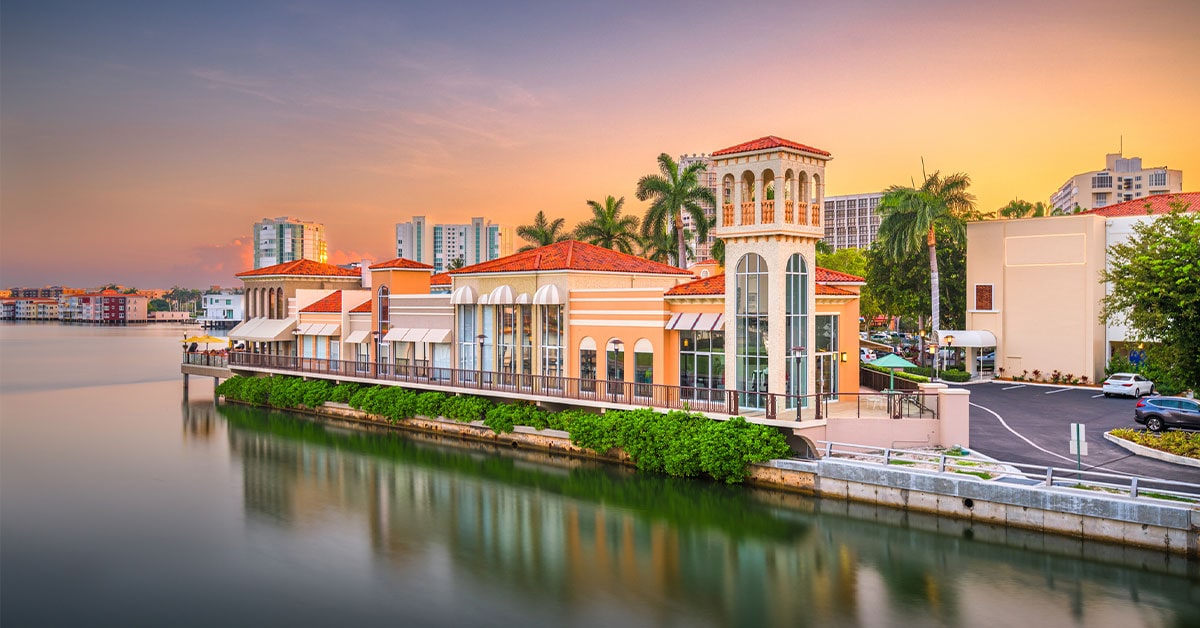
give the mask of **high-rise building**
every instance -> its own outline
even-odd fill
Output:
[[[880,218],[876,211],[883,194],[878,192],[864,194],[831,196],[824,198],[824,242],[835,250],[846,248],[869,248],[876,238],[880,223]]]
[[[1121,153],[1106,154],[1106,166],[1104,170],[1081,173],[1070,178],[1050,198],[1051,207],[1070,214],[1077,207],[1084,211],[1158,194],[1182,192],[1182,170],[1170,170],[1165,166],[1145,168],[1140,157],[1124,158]]]
[[[429,224],[423,216],[414,216],[410,222],[396,223],[396,256],[432,265],[436,273],[445,272],[455,260],[461,259],[464,266],[495,259],[512,254],[514,243],[514,228],[492,223],[481,217],[474,217],[469,224]]]
[[[692,252],[692,261],[700,261],[711,257],[711,247],[715,240],[715,205],[704,203],[702,207],[709,222],[710,227],[709,234],[706,240],[698,243],[691,215],[687,212],[683,212],[682,218],[685,231],[690,234],[688,245]],[[708,154],[692,154],[679,157],[678,166],[681,172],[693,163],[700,162],[705,164],[705,170],[699,173],[699,179],[700,185],[710,189],[716,198],[718,194],[718,183],[712,160]]]
[[[255,269],[303,259],[326,263],[327,259],[327,248],[324,225],[320,223],[303,221],[284,216],[272,219],[265,218],[254,226],[253,248]]]

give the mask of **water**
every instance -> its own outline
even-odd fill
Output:
[[[361,432],[233,405],[213,406],[210,379],[194,378],[185,402],[178,370],[180,328],[96,328],[2,323],[0,346],[0,625],[66,625],[741,626],[1200,626],[1200,586],[1195,565],[1154,553],[1134,553],[1104,562],[1094,548],[1066,556],[1039,535],[1014,535],[1032,549],[970,540],[960,524],[837,502],[634,474],[622,469],[529,452],[449,445],[427,437]]]

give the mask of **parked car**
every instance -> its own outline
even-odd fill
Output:
[[[867,362],[875,360],[878,356],[874,351],[868,348],[862,347],[864,348],[860,348],[860,360],[863,362]]]
[[[1139,397],[1153,393],[1155,383],[1138,374],[1134,373],[1114,373],[1102,385],[1102,393],[1107,397],[1117,395]]]
[[[885,342],[890,342],[891,338],[888,333],[882,332],[876,332],[870,335],[870,339],[874,341]]]
[[[987,354],[981,355],[976,358],[977,364],[979,370],[989,370],[994,369],[995,363],[995,353],[994,351]]]
[[[1193,429],[1200,429],[1200,404],[1197,400],[1180,397],[1171,397],[1158,396],[1139,399],[1135,407],[1135,421],[1146,426],[1151,431],[1158,432],[1170,427],[1179,427]]]

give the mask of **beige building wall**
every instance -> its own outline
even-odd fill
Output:
[[[968,223],[967,270],[967,329],[991,331],[997,338],[996,368],[1011,376],[1038,370],[1047,375],[1054,370],[1095,379],[1102,378],[1105,364],[1105,330],[1098,317],[1104,287],[1099,278],[1105,262],[1105,219],[1101,215],[1077,215],[1057,217]],[[991,289],[990,307],[986,294]]]

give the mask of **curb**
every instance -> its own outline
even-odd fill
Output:
[[[1098,386],[1091,386],[1064,384],[1057,384],[1042,382],[1016,381],[1010,380],[1002,380],[994,379],[990,382],[994,384],[1017,385],[1022,385],[1057,388],[1063,388],[1083,390],[1089,390],[1095,392],[1102,392],[1102,388]]]
[[[1200,460],[1184,456],[1177,455],[1151,448],[1114,436],[1109,432],[1105,432],[1103,435],[1106,440],[1139,456],[1146,457],[1170,463],[1200,468]]]

